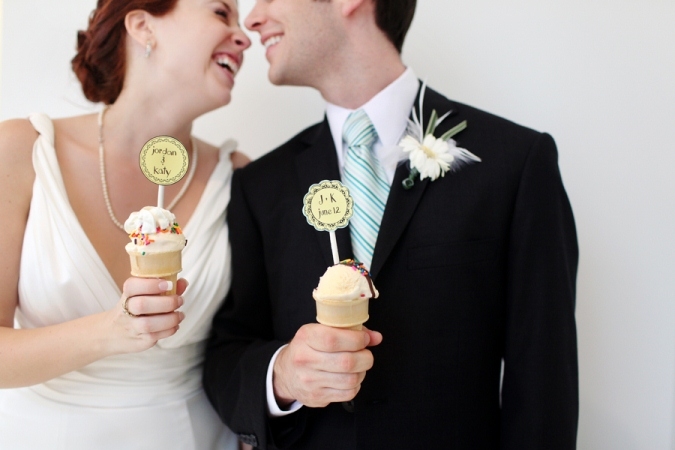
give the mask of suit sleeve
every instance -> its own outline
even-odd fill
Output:
[[[576,448],[578,413],[578,373],[575,316],[575,292],[578,257],[577,239],[572,211],[559,173],[555,143],[549,135],[543,134],[534,142],[524,165],[515,204],[509,239],[507,316],[504,355],[504,374],[502,390],[502,410],[501,449],[510,450],[542,448],[566,450]]]
[[[295,430],[299,417],[279,418],[269,422],[267,414],[265,382],[268,365],[272,356],[285,342],[275,340],[272,331],[272,310],[265,268],[262,235],[242,189],[242,171],[238,169],[233,176],[231,200],[228,211],[228,216],[233,266],[232,287],[226,299],[214,318],[211,338],[207,347],[203,378],[205,392],[222,420],[245,442],[263,449],[274,443],[273,434],[283,435]]]

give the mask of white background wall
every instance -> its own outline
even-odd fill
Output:
[[[475,0],[469,1],[421,0],[404,52],[404,60],[432,86],[451,97],[554,135],[559,145],[561,170],[576,216],[581,251],[577,307],[580,367],[581,406],[578,448],[586,450],[675,449],[675,0]],[[40,111],[56,116],[84,113],[96,109],[84,101],[68,65],[75,46],[75,30],[83,27],[96,0],[5,0],[2,11],[0,85],[0,120]],[[217,144],[232,134],[239,139],[243,150],[257,157],[322,116],[322,100],[309,89],[272,87],[266,80],[267,64],[256,36],[239,77],[232,104],[197,121],[196,134]],[[254,0],[239,0],[244,14],[251,8]],[[272,124],[263,134],[257,127],[258,123]]]

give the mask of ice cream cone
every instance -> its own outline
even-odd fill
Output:
[[[363,325],[369,318],[368,312],[369,298],[357,298],[352,301],[342,301],[316,300],[317,314],[316,320],[322,324],[333,327],[357,330],[361,330]]]
[[[136,251],[127,251],[130,257],[131,269],[131,275],[144,278],[160,278],[166,280],[171,281],[173,286],[171,291],[167,291],[166,295],[172,295],[176,293],[177,274],[182,270],[181,257],[181,251],[167,252],[152,254],[143,254]]]

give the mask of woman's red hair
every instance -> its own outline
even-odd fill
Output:
[[[71,62],[72,68],[81,84],[85,97],[92,102],[114,103],[123,88],[126,66],[126,29],[124,23],[126,15],[130,12],[136,10],[143,10],[155,16],[161,16],[168,13],[175,7],[178,0],[99,0],[96,9],[91,13],[87,30],[77,32],[77,53]]]

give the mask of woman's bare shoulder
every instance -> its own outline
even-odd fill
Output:
[[[38,133],[28,119],[13,119],[0,122],[0,156],[3,168],[1,170],[6,173],[11,173],[18,170],[24,173],[26,168],[32,168],[32,151],[34,143],[38,136]]]
[[[234,170],[236,169],[244,167],[251,162],[251,159],[244,153],[238,150],[234,150],[230,155]]]

